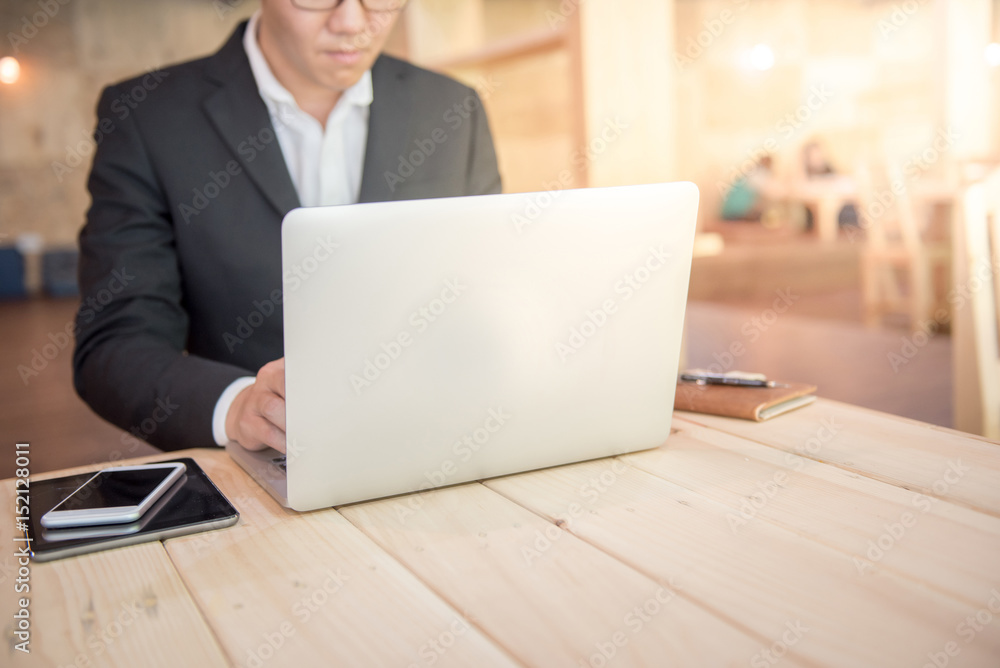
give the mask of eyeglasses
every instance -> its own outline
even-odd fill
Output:
[[[383,13],[396,12],[402,9],[407,0],[359,0],[363,8],[370,13]],[[340,6],[344,0],[291,0],[293,5],[297,8],[310,11],[326,11],[334,9]]]

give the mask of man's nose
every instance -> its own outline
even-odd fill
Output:
[[[357,34],[363,31],[367,23],[367,11],[363,6],[361,0],[344,0],[330,12],[327,23],[327,29],[336,34]]]

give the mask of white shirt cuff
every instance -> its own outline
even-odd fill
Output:
[[[213,415],[213,438],[219,446],[225,446],[230,440],[226,430],[226,420],[229,410],[237,395],[244,389],[255,383],[255,377],[249,376],[239,378],[231,383],[224,391],[216,403]]]

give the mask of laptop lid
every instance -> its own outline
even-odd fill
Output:
[[[297,209],[285,216],[282,230],[287,426],[287,504],[298,510],[315,509],[655,447],[669,435],[699,193],[692,183],[676,183]]]

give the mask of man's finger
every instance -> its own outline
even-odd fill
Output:
[[[272,423],[264,417],[257,416],[251,421],[250,428],[252,438],[256,441],[281,452],[285,452],[285,436],[283,431],[279,429]]]
[[[285,398],[285,370],[284,357],[262,367],[256,379],[263,384],[267,389],[276,394],[281,398]]]
[[[268,393],[259,399],[259,414],[283,432],[286,430],[286,410],[284,398],[273,393]]]

